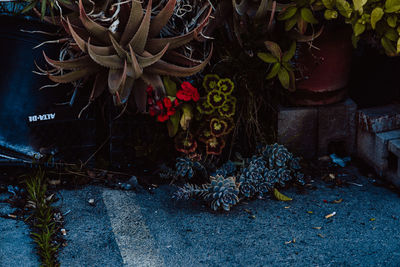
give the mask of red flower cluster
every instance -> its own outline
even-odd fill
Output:
[[[165,97],[161,100],[155,100],[154,94],[154,90],[152,86],[150,86],[146,89],[149,108],[149,112],[150,116],[157,116],[157,120],[161,122],[168,120],[170,116],[174,115],[176,111],[176,107],[180,104],[176,98],[173,103],[168,97]]]
[[[176,97],[181,100],[185,101],[189,101],[192,100],[196,102],[200,99],[200,96],[198,92],[197,88],[193,87],[191,83],[184,81],[181,85],[181,89],[177,92]]]

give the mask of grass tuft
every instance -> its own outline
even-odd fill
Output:
[[[31,220],[33,228],[32,237],[37,246],[38,252],[42,262],[41,266],[50,267],[59,266],[59,264],[56,257],[59,246],[55,241],[56,233],[56,224],[54,220],[54,210],[51,205],[53,202],[53,195],[47,196],[47,185],[45,176],[45,172],[39,169],[36,174],[26,180],[26,188],[28,196],[27,206],[32,210],[31,215],[27,218]]]

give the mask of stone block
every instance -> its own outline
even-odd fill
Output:
[[[400,157],[400,139],[393,139],[395,140],[390,140],[389,143],[388,148],[390,152],[391,152],[398,157]]]
[[[357,144],[357,156],[363,160],[369,165],[374,167],[375,166],[376,158],[375,160],[376,135],[373,133],[368,132],[358,128],[357,132],[357,136],[356,140]]]
[[[357,105],[349,98],[342,102],[330,105],[322,106],[318,108],[318,156],[322,156],[334,153],[339,153],[341,152],[347,155],[353,155],[356,151],[356,117]]]
[[[388,150],[392,153],[392,159],[389,159],[393,162],[389,162],[389,171],[387,175],[387,176],[392,183],[399,188],[400,188],[400,139],[389,140]]]
[[[357,144],[358,156],[364,160],[373,167],[379,176],[385,176],[389,171],[389,142],[393,140],[400,139],[400,130],[396,130],[380,133],[373,133],[369,132],[359,129],[357,136]]]
[[[318,108],[314,107],[280,107],[278,115],[278,142],[288,147],[288,149],[296,154],[305,158],[312,158],[316,156],[317,148],[317,129]]]
[[[377,133],[382,132],[389,131],[400,128],[400,104],[392,104],[383,106],[375,107],[359,110],[357,114],[357,120],[358,128],[368,132]]]

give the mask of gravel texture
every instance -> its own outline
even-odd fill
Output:
[[[23,221],[7,218],[8,214],[12,213],[15,209],[9,206],[9,204],[4,202],[10,196],[7,194],[0,194],[0,267],[7,266],[14,267],[25,266],[23,267],[39,266],[39,257],[35,254],[36,252],[35,246],[32,240],[29,236],[30,232],[29,228]]]

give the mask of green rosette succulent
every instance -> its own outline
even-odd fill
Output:
[[[234,177],[228,177],[226,178],[217,174],[215,177],[211,176],[211,183],[207,185],[208,192],[204,195],[204,199],[211,202],[211,207],[214,211],[222,209],[228,212],[232,206],[236,205],[239,201],[238,195],[239,193],[239,188]]]

